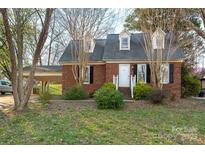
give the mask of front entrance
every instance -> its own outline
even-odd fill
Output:
[[[129,87],[130,83],[130,64],[119,64],[119,87]]]

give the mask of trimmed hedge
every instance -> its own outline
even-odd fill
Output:
[[[145,100],[149,98],[149,95],[152,90],[152,87],[150,85],[143,83],[138,83],[134,88],[133,93],[134,91],[134,99],[137,100]]]
[[[100,88],[106,88],[114,90],[116,90],[116,88],[115,84],[111,83],[113,82],[110,82],[103,84],[104,85]]]
[[[107,86],[103,86],[95,92],[94,97],[97,104],[97,108],[100,109],[118,109],[123,107],[124,106],[123,95],[121,92],[114,90],[116,89],[105,87]]]

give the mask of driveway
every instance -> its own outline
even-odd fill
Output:
[[[0,109],[8,108],[13,106],[14,105],[13,96],[14,95],[8,94],[4,95],[0,95]],[[31,102],[33,103],[37,101],[37,95],[32,95],[30,101]]]
[[[0,109],[1,109],[9,107],[13,105],[13,95],[9,94],[5,94],[7,95],[0,95]]]

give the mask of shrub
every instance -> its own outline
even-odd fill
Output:
[[[93,98],[94,96],[94,92],[90,92],[88,93],[89,97],[89,98]]]
[[[171,93],[170,96],[170,101],[176,101],[177,99],[178,98],[176,93]]]
[[[33,88],[33,94],[40,94],[40,88],[37,86]]]
[[[96,91],[94,95],[95,99],[97,103],[97,108],[102,109],[118,109],[123,107],[124,106],[123,95],[121,92],[111,89],[103,87],[102,87]]]
[[[39,98],[38,99],[41,104],[42,102],[42,105],[46,107],[48,104],[48,102],[52,97],[48,91],[46,92],[44,92],[39,94]]]
[[[133,93],[134,91],[134,98],[135,100],[148,99],[149,95],[152,90],[152,87],[149,85],[142,83],[138,83],[134,88]]]
[[[200,82],[197,78],[193,76],[189,73],[187,68],[183,67],[182,68],[182,97],[197,96],[199,94],[200,90]]]
[[[88,93],[82,88],[84,87],[79,86],[75,86],[69,89],[69,90],[65,92],[64,97],[65,100],[80,100],[85,99],[89,97]]]
[[[115,84],[111,83],[113,82],[109,82],[104,84],[103,84],[102,88],[106,88],[116,90],[116,88]]]
[[[161,89],[153,89],[149,96],[151,102],[155,104],[158,104],[163,103],[164,99],[168,98],[169,96],[169,92],[167,90]]]

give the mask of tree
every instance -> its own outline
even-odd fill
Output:
[[[92,49],[92,42],[94,45],[94,38],[104,37],[107,33],[114,29],[115,24],[114,24],[116,13],[113,11],[109,9],[96,9],[92,8],[94,9],[63,9],[59,10],[61,15],[61,18],[60,22],[63,27],[67,30],[68,35],[71,40],[72,49],[71,53],[73,60],[75,63],[75,65],[72,65],[72,70],[75,80],[78,85],[82,85],[83,82],[85,78],[85,75],[86,67],[88,63],[89,55],[89,51],[91,47]]]
[[[204,53],[205,47],[204,45],[205,41],[205,31],[204,27],[205,23],[205,9],[203,8],[199,8],[201,9],[185,9],[185,14],[186,12],[185,18],[187,25],[188,26],[186,26],[189,31],[189,36],[192,36],[192,46],[191,51],[187,50],[185,50],[189,52],[187,53],[189,54],[185,53],[188,58],[188,56],[192,58],[189,59],[187,58],[187,63],[190,64],[190,62],[195,62],[190,66],[195,66],[196,59],[203,51]],[[190,54],[191,52],[192,54],[192,55]]]
[[[3,31],[3,22],[1,18],[0,19],[0,69],[1,77],[5,77],[9,79],[12,79],[10,78],[11,76],[10,64],[9,53],[8,48],[6,44],[5,35]]]
[[[20,111],[24,110],[28,103],[34,83],[34,75],[36,67],[36,65],[40,56],[41,51],[47,38],[49,25],[51,20],[51,16],[53,11],[53,9],[46,9],[46,12],[44,21],[42,25],[42,27],[35,50],[34,55],[34,57],[32,61],[32,65],[29,76],[27,80],[25,85],[24,86],[23,79],[23,65],[24,43],[24,38],[25,34],[24,34],[26,26],[26,24],[29,20],[33,13],[38,13],[36,9],[32,14],[28,9],[0,9],[1,14],[2,14],[4,29],[5,31],[6,41],[8,45],[9,53],[11,64],[11,77],[14,100],[15,107],[14,105],[14,110],[19,111]],[[13,17],[13,21],[12,22],[11,17]]]
[[[178,40],[181,49],[183,49],[185,57],[184,58],[185,64],[187,67],[191,67],[195,65],[196,58],[197,58],[204,49],[204,41],[200,35],[203,35],[204,30],[203,29],[203,21],[202,21],[204,9],[161,9],[164,13],[165,12],[163,16],[166,20],[166,15],[167,17],[166,23],[164,23],[164,24],[159,21],[161,15],[157,14],[156,10],[160,10],[158,9],[149,9],[150,15],[146,15],[144,9],[134,9],[134,11],[126,18],[126,22],[125,26],[130,30],[134,30],[143,31],[143,29],[142,25],[145,26],[145,30],[151,23],[153,27],[157,27],[162,24],[163,24],[163,27],[171,27],[169,26],[174,27],[174,35],[178,37],[179,35],[180,37]],[[168,20],[172,15],[172,10],[174,14],[177,10],[177,14],[175,17],[175,23],[173,23],[173,20]],[[148,16],[152,15],[153,21]],[[166,28],[165,28],[165,33],[166,31],[167,33]]]
[[[163,64],[168,64],[172,56],[175,52],[177,48],[178,48],[182,45],[188,44],[189,41],[185,41],[181,38],[185,31],[182,31],[182,27],[184,26],[184,21],[179,18],[183,16],[183,11],[180,9],[135,9],[131,15],[127,17],[125,26],[130,30],[136,30],[144,32],[143,35],[143,41],[141,43],[144,48],[150,67],[151,76],[154,87],[158,88],[162,88],[164,86],[161,82],[165,73],[165,69]]]

